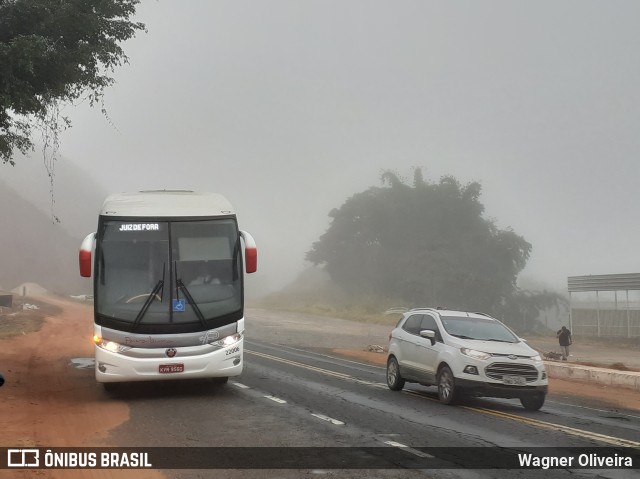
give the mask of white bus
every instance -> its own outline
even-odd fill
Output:
[[[257,248],[250,234],[239,230],[234,209],[226,199],[218,194],[163,190],[110,195],[105,201],[100,212],[97,232],[88,235],[82,243],[79,257],[81,277],[93,277],[94,309],[95,377],[109,391],[122,382],[172,379],[211,378],[218,382],[226,382],[229,377],[239,375],[243,369],[244,303],[243,268],[248,274],[257,270]]]

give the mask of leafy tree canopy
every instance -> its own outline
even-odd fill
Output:
[[[451,176],[445,176],[437,183],[424,180],[421,169],[415,169],[412,186],[401,180],[397,174],[389,171],[382,174],[383,186],[370,188],[349,198],[341,207],[330,212],[331,225],[307,254],[307,259],[314,264],[323,266],[337,284],[354,293],[366,293],[400,298],[415,306],[443,306],[498,314],[520,294],[516,285],[517,275],[525,266],[531,251],[531,244],[511,230],[501,230],[490,220],[483,217],[484,207],[480,201],[481,187],[477,181],[464,185]]]
[[[105,89],[115,81],[108,75],[116,67],[126,62],[127,58],[119,43],[133,37],[136,32],[145,28],[143,24],[130,21],[140,0],[0,0],[0,157],[4,163],[13,163],[12,154],[16,149],[24,153],[33,148],[32,136],[33,120],[45,131],[45,142],[55,146],[58,132],[69,123],[65,118],[60,118],[58,108],[61,102],[70,102],[87,98],[92,106],[101,101]]]

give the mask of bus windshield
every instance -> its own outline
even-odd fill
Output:
[[[105,220],[101,222],[96,240],[96,322],[105,326],[135,332],[152,332],[165,331],[182,332],[204,330],[230,323],[242,316],[242,280],[239,236],[236,221],[231,218],[191,221],[127,221]]]

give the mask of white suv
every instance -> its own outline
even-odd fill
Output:
[[[539,410],[544,403],[548,387],[547,375],[540,355],[498,320],[482,313],[463,312],[428,308],[421,308],[407,311],[390,334],[387,368],[387,384],[391,390],[400,391],[406,382],[416,382],[426,386],[437,385],[439,400],[446,404],[452,404],[463,395],[509,398],[518,398],[526,409]]]

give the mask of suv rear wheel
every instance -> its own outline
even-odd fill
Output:
[[[454,404],[458,398],[459,394],[455,386],[455,379],[451,369],[447,366],[443,366],[438,373],[437,377],[438,395],[440,401],[444,404]]]
[[[545,401],[545,394],[533,394],[531,395],[520,398],[521,403],[525,409],[533,411],[537,411],[541,408]]]
[[[389,388],[394,391],[398,391],[402,390],[405,384],[405,379],[400,375],[400,371],[398,363],[395,357],[391,356],[388,360],[387,365],[387,384]]]

